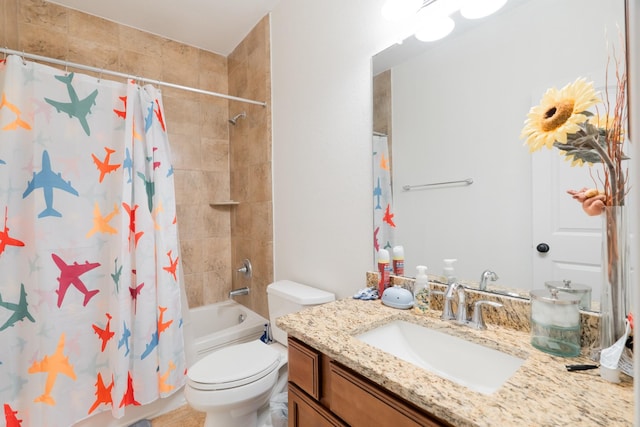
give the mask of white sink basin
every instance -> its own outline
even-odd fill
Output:
[[[370,345],[426,370],[483,394],[491,394],[500,388],[521,366],[524,360],[515,356],[444,333],[405,321],[394,321],[355,337]]]

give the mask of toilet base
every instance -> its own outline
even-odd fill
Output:
[[[207,413],[204,424],[204,427],[220,427],[224,426],[245,427],[257,427],[258,414],[256,410],[252,412],[246,413],[235,417],[230,413]]]

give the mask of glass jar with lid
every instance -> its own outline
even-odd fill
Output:
[[[545,286],[549,289],[557,289],[561,292],[572,294],[579,298],[579,308],[583,310],[591,310],[591,300],[592,290],[590,286],[582,284],[574,283],[570,280],[563,280],[561,281],[549,281],[545,282]]]
[[[579,307],[579,298],[574,295],[560,292],[556,289],[539,289],[530,291],[531,301],[531,344],[536,348],[544,352],[558,356],[567,357],[574,357],[580,355],[580,345],[581,329]]]

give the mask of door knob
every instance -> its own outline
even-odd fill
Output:
[[[541,253],[547,253],[550,249],[549,245],[545,243],[539,243],[536,247],[537,251]]]

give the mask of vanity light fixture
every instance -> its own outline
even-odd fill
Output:
[[[485,17],[497,11],[505,5],[508,0],[386,0],[381,11],[383,17],[393,22],[402,23],[415,29],[415,37],[422,41],[434,41],[446,37],[455,28],[455,23],[451,16],[458,11],[466,19],[477,19]]]

